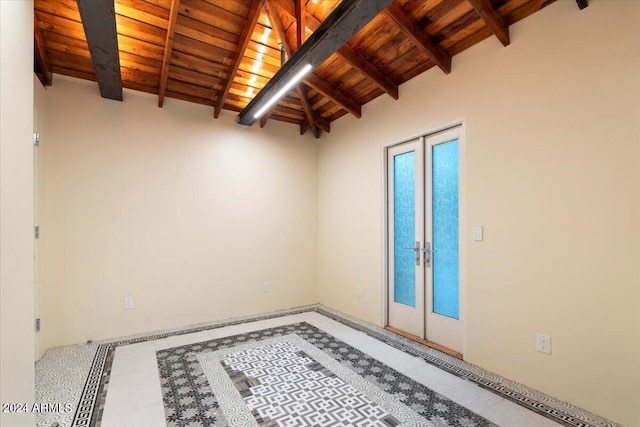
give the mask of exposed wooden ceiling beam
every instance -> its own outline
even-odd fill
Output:
[[[352,48],[347,43],[343,47],[338,50],[338,54],[344,59],[353,67],[360,72],[366,77],[370,79],[376,86],[394,99],[399,99],[399,93],[398,86],[368,61],[361,56]]]
[[[281,21],[278,18],[272,6],[271,0],[262,0],[262,4],[273,30],[275,30],[277,36],[280,41],[281,57],[281,68],[284,64],[286,55],[290,56],[292,53],[292,49],[286,37],[285,31]],[[277,104],[264,113],[260,120],[260,127],[263,128],[274,111],[277,107]],[[307,121],[306,127],[309,126]]]
[[[322,130],[328,133],[330,133],[330,122],[326,120],[319,116],[318,115],[315,119],[316,126],[320,128]]]
[[[508,46],[510,43],[509,29],[502,17],[494,7],[491,0],[468,0],[478,14],[501,42],[504,46]]]
[[[286,107],[276,106],[269,111],[264,114],[260,119],[260,127],[264,128],[268,120],[274,112],[282,111],[282,110],[295,112],[296,110],[291,109]],[[315,122],[318,127],[325,132],[330,133],[330,122],[326,120],[319,116],[315,116]],[[300,124],[301,130],[301,135],[309,129],[309,121],[305,118]]]
[[[390,4],[392,0],[342,0],[321,25],[284,65],[242,111],[239,116],[239,123],[246,125],[252,125],[257,120],[256,113],[263,109],[273,101],[273,97],[289,85],[293,78],[316,68],[325,61]]]
[[[114,4],[114,0],[77,0],[79,10],[98,86],[102,97],[110,99],[122,101],[122,86]]]
[[[306,25],[305,24],[305,5],[304,0],[294,0],[295,4],[296,37],[296,49],[299,49],[303,44],[305,40]],[[320,132],[315,120],[314,113],[309,101],[307,92],[303,85],[301,84],[297,86],[297,90],[310,127],[316,139],[320,137]],[[301,125],[301,134],[304,134],[303,128]],[[282,34],[282,37],[286,38],[286,34]],[[288,52],[289,57],[293,54]],[[284,46],[285,41],[281,40]]]
[[[353,67],[366,77],[374,82],[376,86],[393,98],[398,99],[399,95],[398,86],[387,77],[368,61],[361,56],[349,45],[345,44],[336,52]],[[270,0],[283,12],[295,19],[294,10],[291,3],[285,0]],[[306,27],[315,32],[322,23],[312,15],[308,13],[306,15]]]
[[[158,97],[158,106],[162,108],[168,80],[168,75],[170,64],[170,60],[173,48],[173,44],[175,29],[177,21],[180,0],[171,0],[170,12],[165,43],[159,88]]]
[[[306,11],[305,4],[304,0],[294,0],[295,8],[296,35],[297,49],[304,43],[306,34]]]
[[[43,86],[50,86],[52,83],[52,71],[42,34],[34,15],[34,42],[36,65],[37,70],[36,74]]]
[[[361,118],[361,106],[350,98],[345,95],[326,81],[318,77],[314,74],[311,74],[304,79],[305,84],[313,88],[331,99],[342,108],[358,118]]]
[[[431,36],[420,28],[412,16],[405,11],[399,3],[392,2],[384,12],[396,25],[402,31],[437,65],[448,75],[451,71],[451,56],[434,41]]]
[[[309,124],[307,120],[304,120],[300,125],[300,134],[303,135],[309,128]]]
[[[328,133],[330,133],[330,122],[320,117],[316,117],[316,125],[322,130]],[[305,133],[309,128],[309,124],[307,120],[305,120],[300,124],[301,130],[301,135]]]
[[[292,0],[268,0],[270,4],[270,6],[272,5],[277,7],[283,12],[290,16],[290,17],[295,18],[295,6]]]
[[[228,74],[221,93],[218,96],[214,109],[214,117],[218,118],[229,92],[235,76],[243,58],[246,49],[259,17],[261,9],[261,0],[252,0],[246,22],[242,30],[238,44],[237,50],[234,53],[231,63],[231,67]]]
[[[588,0],[576,0],[578,6],[580,10],[582,10],[590,5]]]
[[[316,124],[316,119],[308,98],[308,95],[305,88],[301,84],[296,86],[296,90],[300,98],[302,106],[310,126],[316,138],[320,137],[319,129]],[[304,133],[301,128],[301,133]]]

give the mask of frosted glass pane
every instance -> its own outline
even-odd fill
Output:
[[[415,151],[394,156],[394,193],[393,197],[394,209],[394,301],[403,304],[415,307],[415,256],[414,251],[406,248],[413,248],[415,244]]]
[[[458,186],[459,182],[458,139],[432,146],[432,179],[433,251],[433,312],[453,318],[459,319],[459,245]]]

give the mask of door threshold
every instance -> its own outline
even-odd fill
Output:
[[[393,327],[386,325],[384,329],[401,336],[410,340],[434,349],[461,360],[463,360],[463,354],[443,346],[423,339]]]

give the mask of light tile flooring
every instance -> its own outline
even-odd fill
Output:
[[[297,314],[225,327],[134,344],[116,347],[102,419],[101,427],[147,426],[152,427],[165,425],[164,409],[155,352],[164,349],[304,321],[330,334],[480,415],[501,426],[533,427],[558,426],[558,424],[478,386],[474,383],[455,376],[379,341],[372,337],[316,312]]]

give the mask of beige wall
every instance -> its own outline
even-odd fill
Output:
[[[53,86],[47,89],[47,129],[42,136],[45,153],[38,169],[44,177],[41,254],[43,258],[40,287],[48,296],[42,315],[46,347],[150,331],[317,302],[317,140],[299,137],[298,128],[270,121],[265,129],[238,127],[235,114],[226,113],[214,121],[211,108],[169,99],[160,110],[155,96],[125,90],[124,103],[101,99],[95,83],[55,76]],[[136,309],[124,311],[123,297],[133,296]],[[262,293],[262,282],[271,282],[271,293]]]
[[[573,1],[559,1],[511,28],[512,44],[504,49],[496,38],[488,39],[453,59],[453,71],[448,77],[435,68],[400,87],[400,101],[382,97],[363,107],[363,119],[344,118],[336,122],[331,137],[321,143],[319,181],[319,302],[378,324],[382,323],[382,193],[382,146],[462,119],[466,135],[464,239],[466,245],[464,277],[465,356],[466,360],[627,425],[640,425],[638,390],[640,386],[640,277],[637,264],[640,257],[640,40],[636,34],[640,23],[640,3],[632,1],[595,1],[581,12]],[[536,332],[552,335],[553,356],[535,352]],[[485,241],[471,242],[471,226],[485,226]],[[356,287],[364,287],[363,299],[356,298]]]
[[[32,142],[33,122],[33,1],[0,1],[0,237],[0,346],[2,353],[0,359],[0,402],[32,405],[34,401],[34,317],[33,212],[34,208],[33,185],[33,146]],[[0,424],[4,426],[33,426],[34,419],[31,413],[6,413],[0,413]]]

